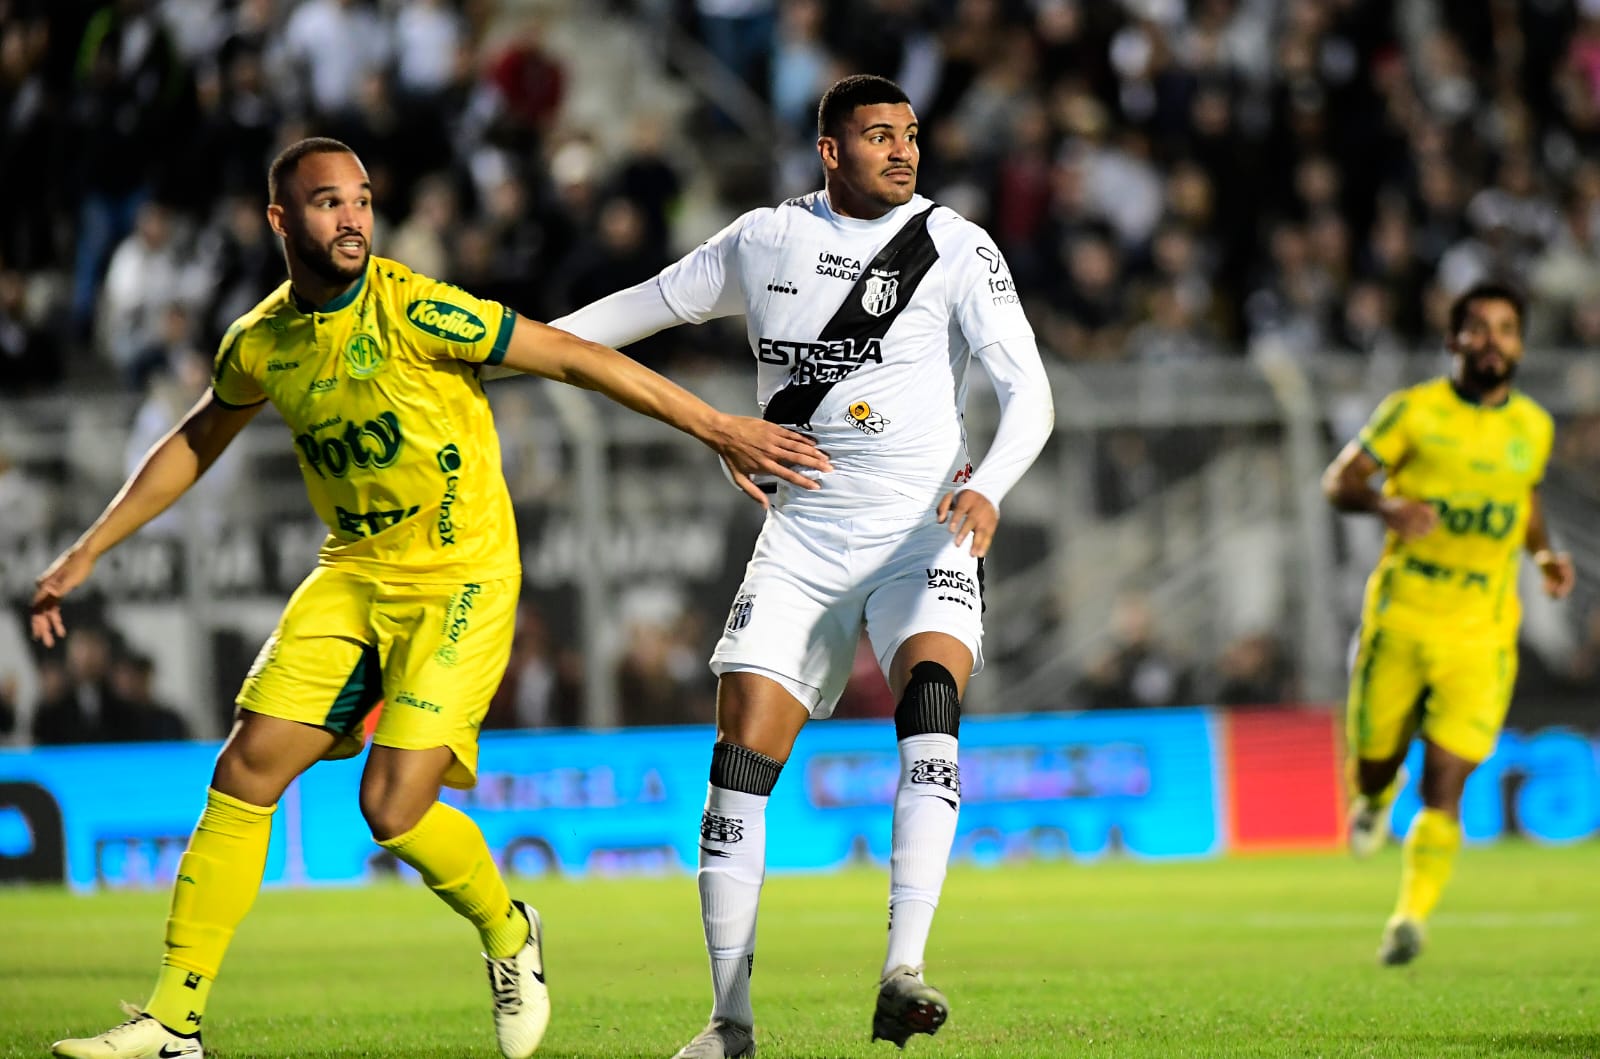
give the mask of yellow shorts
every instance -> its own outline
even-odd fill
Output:
[[[506,667],[512,643],[520,577],[465,584],[395,584],[320,566],[295,590],[274,632],[258,654],[236,700],[241,709],[327,728],[343,737],[327,757],[340,758],[358,754],[365,742],[364,719],[381,699],[385,704],[373,737],[375,744],[405,749],[450,748],[456,759],[443,780],[448,787],[469,788],[475,783],[478,731]]]
[[[1427,740],[1468,761],[1482,762],[1492,753],[1509,706],[1517,670],[1517,653],[1513,644],[1471,643],[1408,637],[1383,628],[1364,628],[1353,664],[1347,706],[1347,737],[1351,753],[1364,760],[1383,760],[1399,755],[1419,728]]]

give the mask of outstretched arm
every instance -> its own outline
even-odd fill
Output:
[[[1564,599],[1575,586],[1575,568],[1570,554],[1553,549],[1543,510],[1540,492],[1536,487],[1530,494],[1530,511],[1525,538],[1525,546],[1542,573],[1545,592],[1553,599]]]
[[[637,342],[658,332],[685,322],[669,306],[655,276],[644,282],[609,295],[567,315],[551,321],[549,326],[606,346],[618,348]],[[487,382],[518,374],[503,363],[484,367],[479,374]]]
[[[34,638],[51,647],[66,631],[60,615],[60,601],[88,577],[99,557],[169,507],[191,487],[257,413],[265,402],[241,408],[221,403],[213,390],[207,390],[184,419],[147,453],[144,460],[89,529],[38,577],[32,607],[31,627]]]
[[[595,391],[635,411],[671,425],[708,445],[726,462],[740,488],[765,506],[766,497],[750,478],[757,473],[771,474],[802,488],[819,488],[818,483],[792,468],[799,466],[828,472],[832,466],[810,437],[762,420],[722,413],[680,386],[609,347],[590,342],[553,327],[519,317],[502,362],[505,367]]]

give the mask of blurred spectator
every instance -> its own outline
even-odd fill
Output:
[[[292,10],[283,32],[284,53],[303,78],[312,112],[326,119],[342,118],[356,109],[362,82],[371,75],[381,73],[391,58],[392,50],[388,27],[366,0],[305,0]]]
[[[601,207],[596,234],[581,243],[559,270],[565,279],[561,311],[566,312],[587,305],[615,291],[650,279],[668,263],[664,255],[650,245],[645,219],[639,207],[631,199],[611,198]]]
[[[111,667],[109,682],[114,702],[120,712],[115,725],[127,741],[168,741],[189,739],[188,726],[179,714],[169,706],[156,700],[153,687],[154,665],[149,656],[129,651],[118,655]]]
[[[51,528],[52,514],[51,494],[46,485],[17,464],[7,452],[0,448],[0,539],[43,532]]]
[[[259,192],[230,195],[223,199],[210,225],[200,234],[196,256],[201,274],[209,278],[211,287],[201,307],[194,331],[195,339],[207,353],[216,349],[228,327],[285,281],[285,266],[281,245],[265,223],[265,199]]]
[[[1217,663],[1218,686],[1214,696],[1219,705],[1268,705],[1293,701],[1294,693],[1291,669],[1279,642],[1271,634],[1259,633],[1239,638],[1228,645]]]
[[[616,675],[623,723],[629,726],[710,722],[714,717],[715,686],[705,662],[705,652],[700,641],[700,615],[688,608],[675,587],[636,587],[626,592],[618,608],[622,611],[623,641]]]
[[[772,51],[776,21],[776,0],[693,0],[698,28],[709,50],[726,68],[758,93],[764,93],[769,82],[768,64]]]
[[[629,148],[618,163],[614,186],[616,194],[630,201],[641,211],[648,248],[653,252],[665,256],[669,248],[669,216],[683,189],[682,178],[677,167],[668,157],[665,147],[665,129],[661,118],[646,114],[634,120]]]
[[[450,277],[454,275],[448,241],[458,222],[458,205],[455,190],[448,175],[437,172],[425,177],[419,182],[412,200],[412,211],[387,240],[382,253],[405,263],[416,271],[429,276]]]
[[[183,249],[171,209],[152,200],[139,206],[136,229],[122,243],[113,255],[99,307],[100,351],[132,387],[142,386],[147,365],[142,358],[166,340],[166,310],[176,301],[189,299],[206,279]]]
[[[0,268],[0,394],[18,396],[42,390],[61,380],[64,372],[62,351],[55,335],[32,319],[26,304],[27,293],[25,277],[17,270]]]
[[[190,86],[172,42],[151,0],[117,0],[100,8],[90,20],[82,38],[77,62],[78,80],[71,104],[81,187],[76,272],[73,285],[72,314],[80,333],[87,333],[93,319],[98,284],[109,253],[134,226],[137,211],[165,174],[165,163],[171,159]]]
[[[175,343],[162,360],[152,361],[146,398],[136,413],[124,446],[123,459],[124,472],[131,476],[151,448],[180,421],[210,385],[211,356],[184,341]],[[248,458],[242,446],[234,445],[223,451],[195,484],[177,502],[145,524],[139,531],[142,535],[192,539],[213,537],[225,523]],[[171,317],[182,320],[182,311],[175,311]]]
[[[1112,646],[1090,665],[1074,695],[1075,701],[1090,709],[1170,706],[1186,703],[1191,699],[1190,678],[1186,668],[1155,636],[1154,619],[1147,600],[1142,596],[1130,594],[1120,597],[1115,603],[1110,621]]]
[[[486,98],[478,103],[493,115],[493,141],[516,152],[528,152],[536,149],[555,124],[566,93],[566,75],[561,63],[544,48],[542,23],[535,18],[522,22],[518,35],[489,64],[485,78]]]
[[[483,727],[487,729],[570,727],[581,723],[581,662],[571,650],[558,648],[552,643],[543,613],[530,600],[519,603],[511,655],[502,680],[492,699]]]
[[[818,102],[830,82],[833,60],[823,36],[824,20],[827,13],[823,0],[782,0],[773,51],[770,94],[773,113],[784,133],[809,143],[815,134],[815,116]]]
[[[430,113],[443,104],[443,97],[459,83],[469,68],[467,28],[461,16],[447,0],[406,0],[394,17],[394,36],[397,80],[401,93],[412,103],[421,106]]]
[[[40,665],[40,696],[33,720],[32,737],[36,745],[119,742],[125,741],[125,731],[121,724],[124,713],[109,679],[115,651],[110,636],[103,628],[90,625],[75,627],[65,642],[65,661],[61,663],[55,655],[46,655]]]

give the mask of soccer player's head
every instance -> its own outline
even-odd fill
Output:
[[[1457,359],[1457,379],[1477,392],[1487,392],[1509,382],[1514,376],[1524,354],[1523,335],[1525,311],[1525,297],[1514,286],[1498,281],[1485,281],[1474,285],[1458,296],[1450,307],[1447,347]]]
[[[854,75],[836,82],[823,96],[818,109],[818,148],[830,193],[843,194],[855,208],[875,208],[880,213],[909,201],[914,194],[919,158],[917,118],[904,91],[891,80],[871,75]]]
[[[348,284],[362,275],[368,262],[373,225],[370,181],[364,167],[352,149],[337,140],[319,137],[300,140],[283,150],[269,167],[269,225],[281,237],[292,272],[297,264],[325,283],[335,286]]]

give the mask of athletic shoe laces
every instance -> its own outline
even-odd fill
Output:
[[[487,960],[489,978],[496,1011],[501,1014],[515,1015],[520,1013],[523,1002],[519,985],[519,975],[515,956],[497,959]]]

